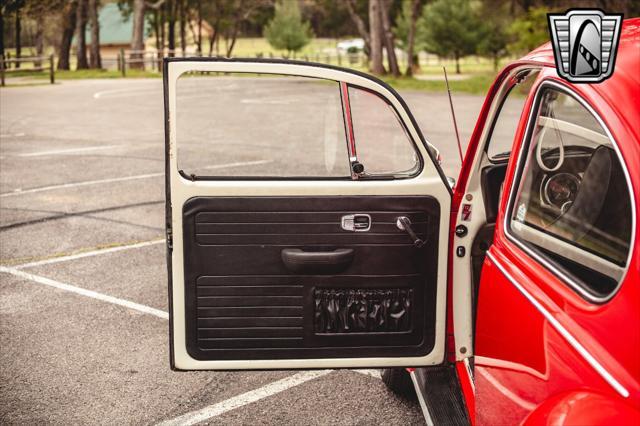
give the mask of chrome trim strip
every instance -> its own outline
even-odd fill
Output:
[[[492,262],[520,292],[545,318],[556,330],[585,360],[598,374],[622,396],[626,398],[629,396],[629,391],[609,373],[579,341],[539,302],[518,282],[514,278],[494,256],[489,250],[486,254]]]
[[[595,303],[603,303],[611,299],[619,290],[630,268],[631,260],[634,252],[636,228],[637,224],[635,199],[632,182],[629,175],[627,166],[615,140],[608,128],[599,116],[588,103],[566,85],[547,80],[542,82],[538,87],[535,94],[533,107],[528,116],[526,131],[523,139],[528,148],[533,127],[532,122],[533,116],[539,109],[539,97],[542,90],[548,87],[552,87],[570,96],[581,104],[594,117],[604,130],[609,138],[621,164],[626,179],[630,197],[632,214],[632,223],[630,247],[624,272],[619,280],[615,289],[608,295],[604,297],[596,296],[591,293],[569,276],[557,268],[550,262],[530,248],[510,232],[509,220],[512,210],[517,188],[513,184],[510,188],[507,207],[503,222],[503,229],[508,239],[564,281],[584,298]],[[520,171],[523,160],[526,156],[527,150],[521,149],[516,166],[516,175]],[[521,179],[517,178],[518,185]]]
[[[419,385],[415,374],[415,370],[410,372],[410,376],[414,386],[425,421],[428,426],[434,426],[433,419],[432,419],[425,401],[424,396],[421,390]]]

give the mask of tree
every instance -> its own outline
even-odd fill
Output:
[[[527,13],[516,19],[509,27],[507,33],[513,37],[515,41],[508,45],[508,50],[515,54],[531,51],[549,40],[547,17],[548,9],[544,7],[537,7],[528,9]]]
[[[144,24],[145,8],[146,6],[144,0],[134,0],[133,5],[133,24],[131,46],[132,53],[129,55],[132,61],[131,68],[140,69],[144,69],[144,58],[143,54],[144,48]]]
[[[65,4],[62,10],[62,21],[61,23],[62,31],[60,43],[58,49],[58,61],[57,70],[70,70],[70,57],[71,45],[76,26],[76,19],[78,3],[76,0],[71,0]]]
[[[280,0],[276,5],[275,17],[268,23],[264,30],[264,35],[267,39],[270,45],[276,49],[287,51],[287,57],[293,53],[298,51],[308,44],[313,35],[309,22],[303,22],[298,3],[294,0]]]
[[[381,5],[379,0],[369,0],[369,24],[370,46],[371,50],[370,57],[370,71],[375,74],[384,74],[385,72],[383,61],[382,40],[383,36],[382,32],[383,32],[380,9]]]
[[[395,51],[395,38],[393,33],[389,16],[389,11],[391,7],[391,0],[380,0],[380,17],[383,30],[383,39],[386,51],[387,51],[387,57],[389,66],[389,70],[394,77],[400,76],[400,72],[397,57]]]
[[[87,8],[87,0],[78,0],[78,6],[76,10],[76,52],[77,62],[76,69],[80,70],[89,68],[87,56],[86,43]]]
[[[416,41],[417,21],[419,17],[422,4],[421,0],[404,1],[401,15],[396,21],[396,26],[394,29],[396,35],[401,42],[404,42],[404,46],[407,52],[407,68],[405,72],[406,76],[411,77],[419,66],[417,51],[422,49],[416,49]]]
[[[18,0],[14,0],[15,24],[15,46],[16,58],[19,59],[21,58],[21,10],[25,2]],[[16,68],[20,68],[21,63],[19,62],[15,63]]]
[[[356,0],[345,0],[345,5],[349,15],[357,30],[359,35],[364,41],[365,45],[364,50],[366,55],[370,58],[371,51],[370,36],[368,31],[367,26],[361,16],[358,14]]]
[[[91,31],[90,58],[89,59],[90,67],[94,69],[98,69],[102,68],[100,52],[100,29],[98,17],[99,0],[89,0],[88,7],[89,20]]]
[[[425,45],[427,51],[434,53],[441,57],[454,57],[456,65],[456,73],[460,73],[460,58],[471,54],[476,53],[479,39],[480,20],[476,11],[469,0],[437,0],[423,8],[423,13],[418,23],[420,39]]]
[[[227,43],[226,56],[230,58],[235,45],[241,24],[250,20],[254,16],[256,12],[271,4],[269,0],[234,0],[232,8],[233,12],[229,20],[227,35]]]
[[[482,24],[480,41],[478,47],[478,52],[483,55],[491,57],[493,61],[494,71],[498,71],[499,60],[508,54],[507,45],[509,41],[507,10],[504,4],[491,5],[485,2],[481,10],[481,15],[485,18]]]

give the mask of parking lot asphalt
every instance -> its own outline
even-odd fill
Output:
[[[164,136],[161,80],[72,80],[61,84],[1,89],[0,94],[0,363],[0,424],[46,423],[63,424],[153,424],[177,418],[216,424],[419,424],[424,422],[417,402],[396,397],[386,390],[376,371],[341,370],[314,375],[291,371],[257,372],[171,372],[169,368],[165,248],[162,242],[164,221]],[[429,141],[441,150],[445,172],[454,177],[460,165],[446,94],[402,93]],[[276,167],[257,163],[255,154],[234,144],[226,144],[207,161],[230,172],[239,167]],[[462,140],[467,142],[484,97],[453,94]],[[199,97],[193,108],[206,108],[211,99]]]

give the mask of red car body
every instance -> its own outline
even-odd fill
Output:
[[[502,196],[500,202],[494,241],[483,264],[478,301],[475,337],[475,395],[465,368],[458,368],[470,414],[476,412],[476,424],[640,424],[640,252],[637,245],[640,238],[638,226],[632,240],[636,243],[627,273],[617,293],[605,303],[593,303],[584,299],[510,240],[503,227],[508,197]],[[493,98],[509,71],[523,65],[542,66],[542,71],[526,102],[517,131],[504,185],[505,191],[513,185],[516,174],[516,161],[524,144],[524,134],[536,86],[549,79],[565,86],[585,100],[608,127],[624,159],[635,195],[634,210],[639,212],[640,176],[640,19],[629,19],[623,23],[615,71],[611,78],[599,84],[572,84],[557,76],[551,44],[545,44],[505,69],[490,89],[469,145],[454,195],[451,224],[456,224],[471,165],[469,158],[475,155]],[[453,278],[452,255],[448,274]]]
[[[167,233],[169,268],[171,367],[177,370],[352,368],[384,368],[382,379],[392,390],[405,391],[413,383],[428,422],[439,424],[640,424],[640,268],[637,215],[640,189],[640,18],[624,21],[613,76],[598,84],[571,84],[558,76],[551,47],[547,44],[506,67],[489,89],[453,192],[436,160],[437,152],[424,140],[404,101],[385,83],[363,73],[325,65],[279,60],[171,58],[164,62],[167,181]],[[228,177],[188,174],[178,165],[178,139],[176,119],[178,77],[189,72],[270,74],[327,80],[340,90],[340,97],[329,97],[330,114],[344,124],[348,170],[334,178],[297,176],[280,183],[285,174]],[[384,103],[389,119],[409,142],[414,139],[413,166],[393,173],[366,175],[356,153],[358,137],[353,125],[387,123],[366,104],[368,122],[351,118],[360,92]],[[575,190],[565,186],[553,206],[548,191],[553,178],[573,174]],[[417,326],[406,320],[402,328],[380,329],[377,325],[394,323],[376,314],[405,315],[411,307]],[[420,210],[426,215],[413,218],[416,223],[429,224],[431,235],[419,239],[407,215]],[[380,306],[393,306],[398,310],[366,308],[368,290]],[[345,295],[357,288],[362,309],[349,311],[355,304]],[[590,142],[591,146],[563,142],[562,132]],[[519,99],[515,109],[502,120],[502,108],[511,99]],[[374,150],[386,147],[395,133],[383,133]],[[557,138],[557,146],[542,148],[547,130]],[[398,202],[402,194],[429,199],[427,208],[413,199]],[[355,234],[369,231],[373,221],[386,227],[383,233]],[[419,277],[399,284],[390,284],[389,277]],[[307,231],[315,224],[329,225],[325,233]],[[359,312],[376,321],[352,322]],[[494,132],[497,123],[510,125],[507,133]],[[366,135],[358,152],[365,152],[372,135]],[[219,80],[192,80],[195,84],[219,84]],[[311,203],[293,213],[291,204]],[[547,166],[544,158],[557,158],[556,166]],[[402,368],[412,365],[410,381]],[[559,221],[564,233],[552,232]],[[382,247],[372,256],[368,246]],[[557,268],[558,256],[567,262]],[[264,327],[265,317],[275,325]],[[367,202],[361,207],[354,195]],[[496,145],[500,154],[489,154]]]

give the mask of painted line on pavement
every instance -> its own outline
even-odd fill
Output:
[[[145,247],[160,244],[166,241],[163,239],[157,239],[148,241],[130,244],[107,248],[99,249],[62,256],[45,259],[12,266],[13,269],[21,269],[34,267],[52,264],[69,261],[106,254],[127,250]]]
[[[1,198],[27,194],[37,193],[47,191],[71,188],[101,184],[118,182],[164,176],[164,172],[152,173],[137,175],[122,177],[102,179],[77,182],[40,187],[28,189],[18,189],[11,192],[1,193],[0,196]],[[270,163],[272,160],[258,160],[256,161],[251,161],[222,164],[202,167],[204,169],[219,169],[263,164]]]
[[[218,403],[209,406],[193,412],[188,413],[173,419],[159,423],[159,426],[187,426],[196,424],[221,415],[227,412],[261,400],[307,382],[326,375],[335,370],[316,370],[314,371],[306,371],[297,373],[291,376],[271,383],[256,389]]]
[[[38,151],[29,153],[25,153],[15,154],[16,157],[34,157],[39,156],[58,155],[62,155],[71,153],[91,151],[113,149],[121,147],[124,147],[124,145],[103,145],[99,146],[94,146],[78,148],[56,150],[42,151]]]
[[[143,313],[155,316],[162,319],[168,320],[168,313],[164,311],[123,299],[107,295],[54,280],[41,276],[29,273],[11,267],[0,266],[0,272],[6,273],[40,284],[52,287],[80,295],[120,306]]]

